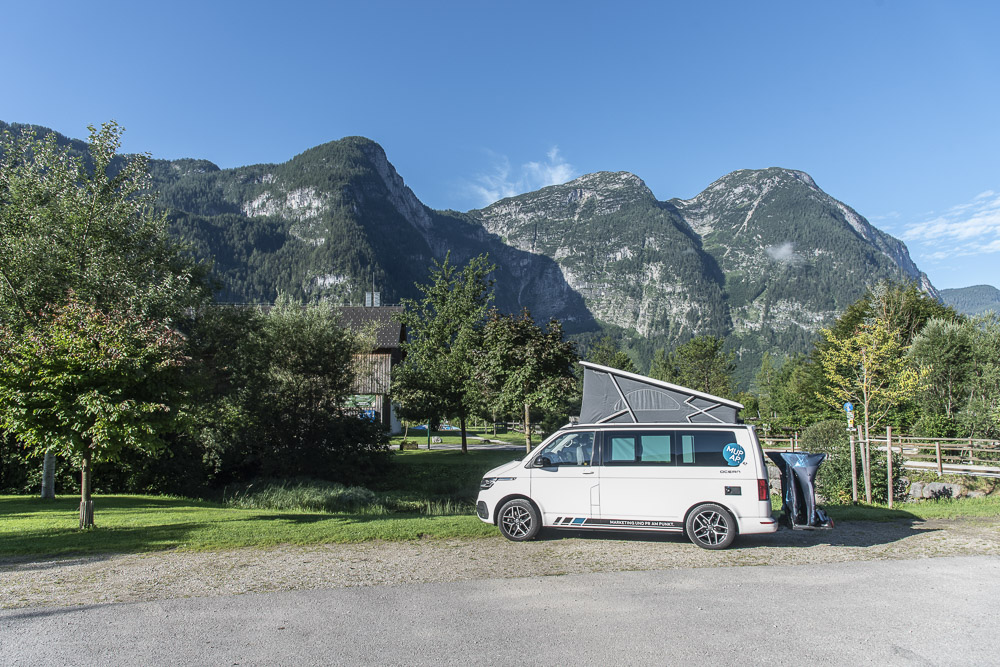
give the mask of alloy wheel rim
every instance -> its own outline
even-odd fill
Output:
[[[728,523],[721,513],[714,511],[705,511],[697,514],[694,521],[694,536],[703,543],[711,545],[716,545],[722,542],[728,535],[729,531],[729,527]]]
[[[502,523],[506,532],[510,535],[516,537],[522,537],[526,536],[531,527],[531,520],[530,513],[523,507],[514,506],[507,509],[503,514],[502,519]]]

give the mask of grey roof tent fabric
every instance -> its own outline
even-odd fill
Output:
[[[744,406],[739,403],[655,379],[588,362],[580,361],[584,369],[584,385],[580,424],[610,423],[737,423],[737,414]]]

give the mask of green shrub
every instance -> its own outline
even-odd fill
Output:
[[[922,415],[917,421],[914,426],[915,435],[932,438],[952,438],[957,436],[958,432],[958,424],[956,420],[945,415],[927,413]]]
[[[821,465],[817,475],[817,490],[828,502],[845,504],[852,502],[852,479],[849,435],[843,422],[839,420],[828,420],[815,423],[803,431],[800,441],[803,451],[827,453],[827,457]],[[876,503],[887,503],[887,465],[885,453],[871,450],[872,501]],[[906,484],[901,478],[903,458],[898,454],[893,454],[894,478],[893,498],[901,501],[906,495]],[[856,447],[855,462],[857,471],[859,500],[864,498],[864,486],[860,447]]]

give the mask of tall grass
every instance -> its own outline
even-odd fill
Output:
[[[303,480],[285,481],[276,480],[255,482],[246,486],[225,490],[224,504],[233,508],[361,514],[365,515],[412,514],[431,516],[449,516],[473,513],[473,509],[470,503],[448,498],[441,499],[415,498],[390,492],[379,494],[360,486],[348,487],[337,483],[315,480]]]
[[[225,504],[231,507],[250,509],[296,510],[330,512],[354,512],[374,505],[376,500],[374,493],[365,488],[356,486],[348,487],[338,483],[307,480],[295,481],[262,481],[232,490],[227,489],[224,499]]]

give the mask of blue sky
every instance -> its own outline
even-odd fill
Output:
[[[1000,3],[990,2],[516,2],[202,2],[151,3],[3,2],[0,48],[0,120],[46,125],[73,137],[86,138],[86,126],[114,118],[125,127],[124,149],[161,158],[201,157],[225,167],[284,161],[314,145],[354,134],[376,139],[417,196],[431,207],[468,210],[497,198],[600,170],[628,170],[641,176],[659,199],[692,197],[722,175],[737,169],[776,166],[805,170],[825,190],[907,244],[914,259],[939,288],[1000,283],[1000,40]]]

